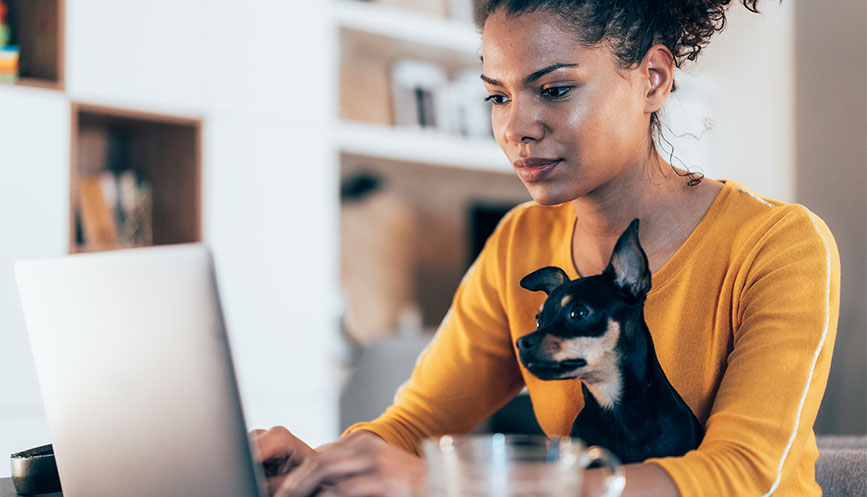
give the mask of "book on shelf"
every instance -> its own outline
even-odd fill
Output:
[[[117,248],[117,227],[113,213],[110,208],[106,193],[103,188],[103,181],[101,176],[82,177],[78,182],[81,223],[85,249],[97,251]]]
[[[107,171],[96,175],[90,175],[80,178],[78,182],[78,213],[81,229],[80,250],[89,251],[99,251],[152,245],[152,197],[151,188],[147,182],[143,181],[130,169],[118,172]]]
[[[479,71],[475,69],[468,69],[451,76],[440,66],[431,62],[409,59],[398,59],[391,67],[392,106],[395,126],[438,130],[442,132],[466,138],[493,138],[490,117],[490,104],[484,101],[487,94],[479,78]]]

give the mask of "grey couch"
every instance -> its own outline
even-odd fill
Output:
[[[816,464],[816,479],[822,488],[824,497],[867,497],[867,436],[817,436],[817,442],[819,450],[819,457]]]

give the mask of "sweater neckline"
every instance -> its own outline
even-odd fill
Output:
[[[670,280],[680,269],[695,250],[706,238],[707,233],[711,230],[715,221],[724,210],[727,200],[739,185],[731,180],[719,180],[723,185],[700,221],[684,242],[661,268],[652,274],[652,288],[648,294],[652,294]],[[573,208],[569,202],[563,205],[568,210],[567,221],[568,229],[564,230],[567,235],[565,242],[566,252],[565,264],[560,266],[567,268],[567,273],[570,279],[578,278],[579,274],[572,257],[574,234],[577,218]]]

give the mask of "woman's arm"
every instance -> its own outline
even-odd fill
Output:
[[[684,496],[737,495],[771,496],[794,486],[808,495],[819,495],[820,489],[812,478],[816,452],[812,429],[828,377],[838,315],[840,270],[838,254],[832,236],[820,219],[800,205],[770,206],[770,215],[750,233],[739,235],[744,238],[729,270],[734,280],[731,302],[726,305],[731,317],[732,343],[724,364],[725,370],[714,396],[704,438],[699,448],[680,457],[650,460],[665,469]]]
[[[282,486],[274,493],[275,497],[306,497],[319,488],[318,497],[404,497],[424,495],[426,485],[425,468],[423,461],[413,454],[389,445],[373,433],[357,430],[333,443],[318,449],[316,455],[307,458],[283,480]],[[679,493],[673,481],[660,466],[650,463],[624,465],[626,484],[622,497],[680,497]],[[581,495],[596,496],[608,473],[599,468],[586,472]]]

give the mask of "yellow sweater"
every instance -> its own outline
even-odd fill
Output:
[[[684,496],[821,496],[813,474],[818,452],[812,427],[826,386],[838,319],[840,269],[837,248],[826,224],[805,208],[764,199],[729,180],[684,245],[653,277],[645,308],[646,318],[661,365],[670,381],[707,429],[701,447],[678,458],[651,459],[669,473]],[[571,259],[571,238],[575,215],[570,203],[547,208],[530,203],[520,206],[504,218],[458,289],[452,306],[431,344],[422,354],[411,377],[395,396],[395,404],[374,422],[356,424],[347,431],[362,429],[373,431],[392,444],[417,452],[419,441],[440,434],[469,432],[526,386],[539,424],[547,434],[567,435],[584,402],[579,380],[542,381],[529,374],[516,359],[514,340],[534,330],[534,316],[545,295],[520,288],[521,277],[547,264],[562,267],[572,279],[578,276]]]

